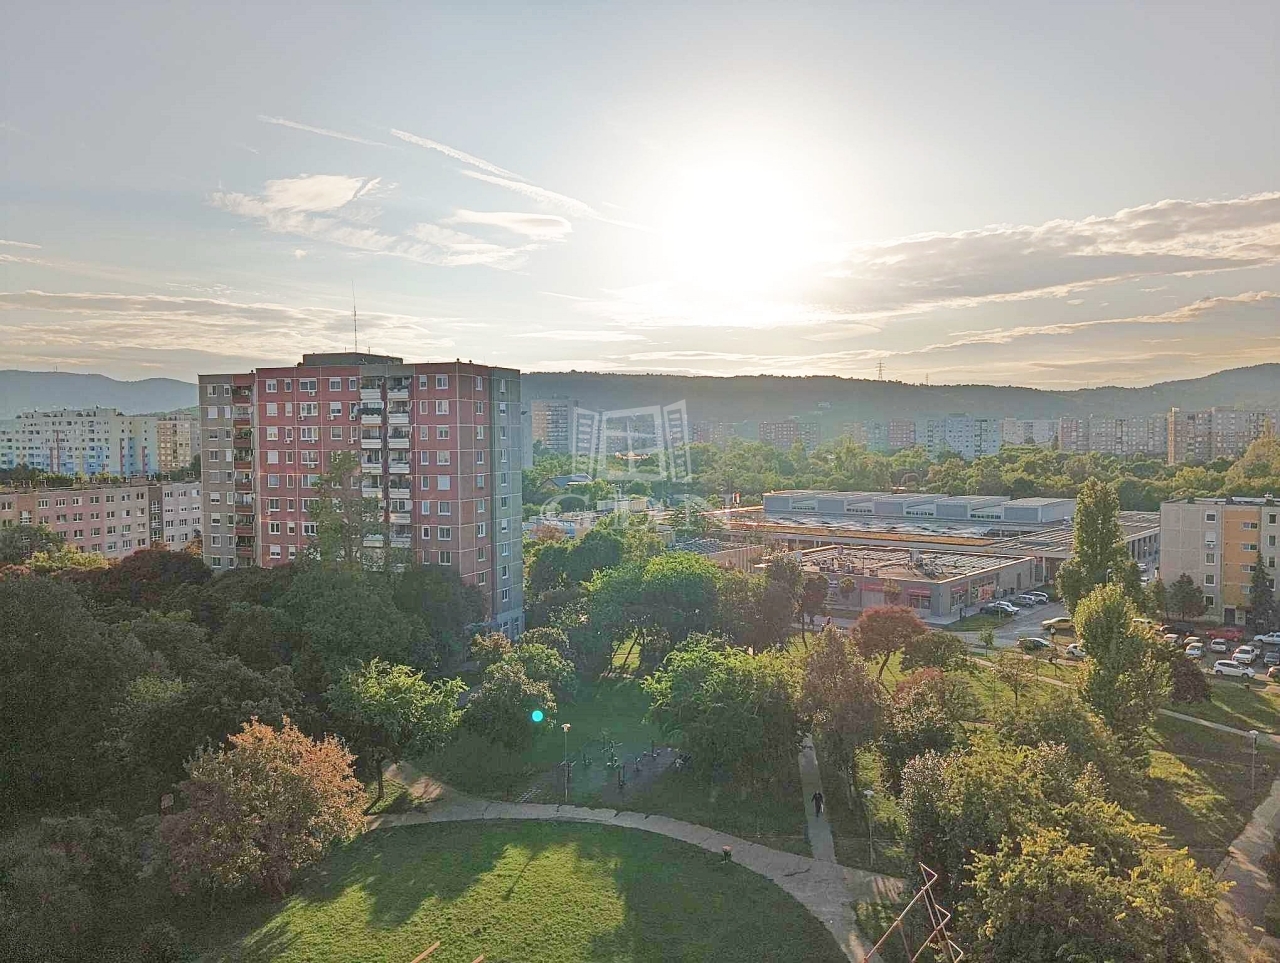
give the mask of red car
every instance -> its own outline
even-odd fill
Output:
[[[1231,642],[1240,642],[1244,640],[1246,634],[1244,628],[1237,626],[1223,626],[1225,627],[1211,628],[1205,633],[1210,638],[1220,639]]]

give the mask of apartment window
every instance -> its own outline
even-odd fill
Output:
[[[284,440],[287,442],[292,442],[294,437],[294,432],[292,427],[286,427],[284,431]]]
[[[449,401],[446,399],[440,399],[435,401],[435,415],[447,415],[449,412]]]
[[[265,391],[269,393],[275,393],[277,390],[277,379],[267,379],[265,383]]]
[[[1211,552],[1207,552],[1205,556],[1205,565],[1211,565],[1216,564],[1216,553]]]
[[[330,391],[342,391],[342,378],[328,378],[328,386]]]
[[[501,486],[506,487],[509,483],[509,476],[507,472],[500,472],[500,482]]]
[[[487,572],[482,571],[477,574],[477,585],[487,585]]]
[[[266,427],[266,439],[270,441],[275,441],[279,439],[279,427]]]
[[[267,486],[270,488],[276,488],[280,487],[280,474],[268,474],[267,479]]]
[[[436,434],[437,440],[448,440],[450,436],[450,427],[442,425],[436,427]]]
[[[420,465],[431,465],[431,452],[425,450],[419,452],[420,460]]]
[[[282,550],[280,545],[270,545],[269,548],[270,558],[274,559],[278,559],[282,557]]]
[[[210,540],[211,546],[215,547],[219,547],[221,544],[221,536],[217,534],[210,534]]]
[[[441,501],[437,503],[437,514],[444,516],[451,516],[451,511],[452,503],[447,501]]]
[[[1258,545],[1255,543],[1242,543],[1242,549],[1247,552],[1252,552],[1256,553],[1258,549]]]
[[[341,417],[343,410],[343,406],[342,402],[338,401],[329,403],[329,416],[331,420]]]
[[[318,529],[317,523],[311,522],[304,522],[302,528],[303,535],[309,537],[316,537]]]
[[[279,464],[279,451],[275,450],[268,450],[266,453],[266,460],[268,464]]]
[[[212,397],[217,395],[217,390],[218,386],[210,383],[207,387],[207,392],[208,396]]]
[[[1242,564],[1241,568],[1244,573],[1248,574],[1252,574],[1254,571],[1256,566],[1253,564]]]
[[[475,454],[475,458],[476,464],[484,464],[485,460],[485,452],[482,450],[477,450]]]
[[[452,559],[451,551],[438,551],[438,563],[441,565],[451,565]]]
[[[221,493],[215,492],[208,492],[208,498],[211,504],[221,504]]]
[[[1206,608],[1211,609],[1216,606],[1216,600],[1215,596],[1209,595],[1205,595],[1204,599]]]
[[[505,394],[507,387],[507,383],[506,379],[499,379],[499,393]]]
[[[419,401],[419,413],[426,416],[430,410],[430,402],[424,399]]]
[[[422,500],[420,503],[420,513],[424,515],[430,515],[430,504],[431,504],[429,500]]]
[[[510,588],[502,588],[500,595],[500,599],[502,603],[508,603],[510,600]]]
[[[500,546],[500,555],[503,557],[508,557],[510,554],[510,542],[503,542]]]
[[[284,413],[286,417],[292,417],[294,412],[293,411],[294,406],[293,403],[285,403],[284,409]]]
[[[448,375],[436,375],[436,389],[448,389]]]
[[[1278,517],[1277,513],[1269,513],[1267,518],[1267,522],[1269,525],[1273,525],[1277,524]]]
[[[451,489],[451,476],[447,475],[437,475],[437,490],[445,491]]]
[[[342,429],[341,427],[330,427],[330,440],[335,441],[341,441],[343,436]]]
[[[449,465],[451,462],[451,453],[448,451],[436,451],[436,465]]]
[[[485,436],[485,429],[483,425],[476,425],[476,440],[484,440]]]
[[[419,477],[420,485],[421,490],[426,491],[430,489],[430,476],[424,475]]]
[[[1211,586],[1216,585],[1216,575],[1211,573],[1207,573],[1204,577],[1204,584],[1207,586]]]
[[[422,425],[419,428],[419,439],[425,441],[430,440],[430,426]]]
[[[280,509],[280,498],[268,498],[268,512],[278,512]]]
[[[507,402],[500,402],[498,408],[499,406],[499,415],[505,416],[507,413]]]
[[[268,522],[268,534],[273,535],[280,535],[282,530],[281,527],[281,522]]]
[[[484,562],[487,558],[487,549],[484,545],[477,548],[477,561]]]
[[[1259,527],[1259,522],[1247,521],[1242,523],[1242,528],[1245,530],[1257,530]]]
[[[483,514],[487,512],[487,507],[485,499],[476,500],[476,510],[477,514]]]
[[[319,427],[303,427],[299,429],[299,440],[303,442],[315,442],[319,440]]]
[[[475,376],[474,381],[474,388],[478,391],[483,390],[483,379],[479,376]]]
[[[1216,516],[1216,512],[1205,512],[1205,523],[1216,523],[1217,519]]]
[[[510,576],[510,568],[509,564],[504,564],[500,566],[500,579],[507,580]]]
[[[487,525],[483,522],[478,522],[476,528],[476,537],[481,538],[486,537],[487,531]]]
[[[300,417],[305,417],[318,416],[319,412],[319,406],[318,402],[302,402],[298,404],[298,412]]]
[[[315,393],[318,389],[318,379],[299,379],[298,384],[299,390],[303,392],[310,392]]]
[[[476,474],[476,488],[481,489],[486,488],[485,483],[486,476],[483,474]]]
[[[504,510],[509,508],[510,495],[501,495],[499,501],[500,509]]]
[[[1268,547],[1275,547],[1277,543],[1277,536],[1273,535],[1269,535],[1267,538],[1267,543]]]

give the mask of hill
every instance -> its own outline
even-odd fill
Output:
[[[0,371],[0,418],[12,417],[21,411],[65,407],[112,407],[129,414],[161,412],[197,405],[197,385],[167,378],[154,378],[135,381],[120,381],[103,375],[62,372],[38,372],[9,369]]]
[[[979,416],[1053,418],[1102,414],[1127,417],[1145,416],[1177,407],[1193,409],[1230,405],[1280,409],[1280,364],[1272,363],[1220,372],[1201,378],[1166,382],[1142,388],[1110,387],[1064,391],[982,385],[926,385],[834,377],[743,376],[730,378],[578,372],[529,372],[521,378],[524,399],[568,396],[593,409],[620,409],[685,400],[690,419],[738,422],[804,417],[837,426],[842,421],[932,417],[958,412]]]

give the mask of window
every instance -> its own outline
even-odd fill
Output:
[[[424,515],[430,515],[430,506],[431,504],[429,500],[422,500],[420,503],[420,513]]]
[[[1255,543],[1242,543],[1242,549],[1247,552],[1252,552],[1256,553],[1258,549],[1258,545]]]
[[[507,389],[507,383],[506,379],[499,379],[499,393],[505,394]]]
[[[208,498],[211,504],[221,504],[221,493],[217,492],[208,492]]]
[[[1245,530],[1257,530],[1259,527],[1259,522],[1247,521],[1242,523],[1242,528]]]
[[[504,510],[509,508],[510,495],[502,495],[499,499],[499,505],[500,509]]]
[[[217,390],[218,386],[210,383],[207,387],[207,394],[212,397],[217,395]]]
[[[279,464],[279,451],[275,450],[268,450],[266,453],[266,458],[267,464]]]
[[[1205,565],[1211,565],[1216,564],[1216,553],[1211,552],[1207,552],[1205,556]]]
[[[299,379],[298,384],[299,391],[315,393],[318,389],[318,379]]]
[[[1209,573],[1204,576],[1204,584],[1207,586],[1211,586],[1216,585],[1216,574]]]
[[[218,418],[218,406],[208,406],[207,411],[207,417],[210,419],[214,419]]]
[[[1277,524],[1278,514],[1276,513],[1269,513],[1267,517],[1267,524],[1272,525]]]
[[[484,562],[487,558],[487,549],[484,545],[477,548],[477,561]]]
[[[265,383],[265,391],[271,393],[277,392],[277,379],[267,379]]]
[[[420,400],[419,405],[419,414],[425,415],[429,413],[430,409],[430,404],[428,400]]]
[[[423,475],[419,478],[421,490],[426,491],[430,489],[430,476]]]
[[[431,465],[431,451],[420,451],[420,465]]]
[[[475,454],[475,460],[477,465],[484,464],[485,460],[485,454],[484,450],[477,450]]]
[[[270,441],[275,441],[279,439],[279,427],[266,427],[266,439]]]
[[[483,514],[487,512],[487,505],[485,500],[481,499],[476,501],[476,510],[477,514]]]
[[[319,428],[313,426],[309,427],[303,427],[299,429],[299,440],[303,442],[315,442],[319,440]]]
[[[268,512],[278,512],[280,509],[280,498],[268,498]]]
[[[330,427],[330,440],[335,441],[341,441],[343,436],[342,429],[341,427]]]
[[[509,482],[509,477],[507,472],[501,472],[500,475],[500,482],[501,486],[506,487]]]
[[[499,415],[505,416],[507,413],[507,402],[500,402],[498,408],[499,406]]]
[[[450,551],[440,551],[438,554],[438,563],[441,565],[451,565],[452,558]]]
[[[1242,564],[1241,568],[1244,573],[1248,574],[1252,574],[1254,571],[1256,566],[1253,564]]]
[[[476,474],[476,488],[481,489],[486,487],[485,479],[486,481],[486,475],[482,474]]]
[[[309,537],[316,537],[318,529],[317,523],[311,522],[304,522],[302,527],[303,535]]]
[[[210,534],[210,540],[211,546],[215,547],[219,547],[221,544],[221,536],[217,534]]]
[[[451,489],[451,476],[447,475],[437,475],[437,490],[446,491]]]
[[[1275,547],[1277,543],[1277,536],[1273,535],[1269,535],[1267,542],[1268,547]]]
[[[509,564],[504,564],[500,566],[500,579],[507,580],[510,576],[510,568]]]
[[[293,389],[292,384],[292,379],[284,379],[284,392],[291,392]]]
[[[430,427],[422,424],[419,428],[419,439],[425,441],[430,439]]]
[[[275,535],[280,535],[282,530],[280,521],[268,522],[268,534]]]
[[[269,550],[270,558],[274,559],[278,559],[282,557],[281,545],[269,545]]]
[[[442,501],[437,503],[437,513],[443,516],[447,516],[451,515],[452,502]]]
[[[431,527],[424,525],[421,529],[421,535],[423,539],[431,539]]]
[[[270,488],[276,488],[280,487],[280,474],[268,474],[267,479],[267,486]]]
[[[475,401],[475,414],[480,415],[484,414],[484,401]]]
[[[476,440],[484,440],[485,436],[485,429],[483,425],[476,425]]]
[[[318,416],[319,412],[319,406],[317,402],[303,402],[298,404],[298,412],[300,417]]]
[[[448,375],[437,375],[435,380],[437,389],[448,389]]]
[[[482,571],[477,574],[477,585],[483,585],[487,584],[487,572]]]
[[[483,522],[478,522],[476,528],[476,536],[480,538],[486,537],[487,531],[487,525]]]
[[[435,402],[435,415],[447,415],[449,412],[449,401],[446,399],[440,399]]]
[[[483,390],[483,379],[479,376],[475,376],[474,381],[474,388],[478,391]]]
[[[342,391],[342,378],[328,378],[328,386],[330,391]]]
[[[1210,595],[1205,595],[1204,599],[1206,608],[1211,609],[1216,605],[1216,600],[1214,596]]]
[[[510,588],[502,588],[501,591],[500,598],[501,602],[506,603],[510,601]]]
[[[329,418],[332,420],[341,417],[343,410],[343,404],[339,401],[334,401],[329,403]]]
[[[418,383],[419,389],[424,390],[428,388],[429,384],[429,380],[428,376],[424,375],[418,375]]]
[[[440,540],[451,540],[452,536],[452,528],[449,526],[437,526],[437,538]]]
[[[293,411],[294,406],[293,403],[285,403],[284,409],[284,413],[286,417],[292,417],[294,412]]]
[[[437,440],[448,440],[450,436],[450,427],[442,425],[436,427],[436,434]]]
[[[1216,516],[1216,512],[1205,512],[1205,523],[1216,523],[1217,519]]]
[[[451,453],[448,451],[436,451],[436,465],[449,465],[451,462]]]
[[[292,427],[286,427],[284,433],[284,440],[287,442],[292,442],[294,437],[294,432]]]

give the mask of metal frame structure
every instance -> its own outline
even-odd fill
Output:
[[[863,963],[882,963],[881,950],[887,948],[895,931],[899,934],[906,957],[911,963],[919,961],[927,950],[940,951],[947,963],[958,963],[964,956],[963,950],[950,939],[946,928],[952,917],[951,912],[937,903],[932,890],[938,878],[938,874],[923,864],[918,864],[924,881],[923,885],[864,959]],[[919,904],[923,904],[932,928],[917,948],[913,950],[904,925],[905,918]]]

